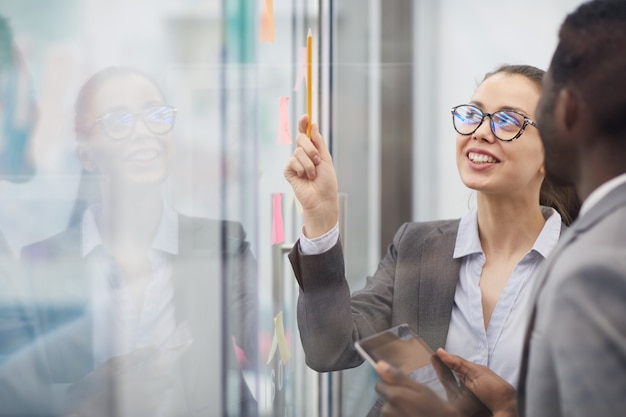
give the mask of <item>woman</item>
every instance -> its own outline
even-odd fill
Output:
[[[221,303],[227,303],[231,336],[244,350],[252,362],[256,357],[256,321],[255,262],[241,225],[235,222],[187,217],[176,212],[163,196],[163,186],[170,172],[174,143],[172,132],[177,110],[167,103],[160,89],[151,78],[133,68],[111,67],[96,73],[83,86],[77,99],[75,128],[78,138],[77,153],[85,173],[83,188],[71,227],[62,233],[24,248],[22,258],[30,270],[42,321],[43,341],[50,364],[52,384],[71,384],[64,401],[66,414],[95,415],[200,415],[219,406],[221,392],[215,389],[221,382],[222,357],[220,353]],[[255,415],[256,404],[242,377],[229,387],[237,387],[237,392],[229,391],[229,399],[239,400],[241,415]],[[227,352],[231,367],[239,370],[234,351]],[[227,283],[229,300],[219,299]],[[231,344],[230,336],[222,345]]]
[[[317,127],[313,125],[310,139],[301,133],[297,140],[298,145],[284,172],[304,210],[304,224],[301,237],[289,256],[301,290],[298,309],[298,322],[308,365],[320,372],[355,367],[364,361],[354,349],[354,341],[406,322],[434,349],[444,347],[449,352],[489,367],[513,385],[517,381],[523,334],[526,327],[533,273],[557,242],[565,223],[572,222],[580,205],[571,189],[559,189],[544,181],[543,148],[533,113],[540,96],[543,71],[530,66],[503,66],[485,77],[469,103],[452,108],[453,126],[457,132],[456,155],[457,166],[462,182],[477,193],[477,205],[460,219],[402,224],[374,275],[368,278],[365,288],[351,295],[344,275],[343,256],[337,230],[338,210],[336,177],[331,158]],[[300,122],[300,132],[304,132],[309,120],[304,116]]]

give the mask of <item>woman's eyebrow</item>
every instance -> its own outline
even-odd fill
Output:
[[[526,116],[528,116],[528,112],[518,107],[506,105],[499,108],[497,111],[503,111],[510,110],[518,112]],[[471,104],[482,109],[485,106],[479,101],[473,100],[469,102]]]

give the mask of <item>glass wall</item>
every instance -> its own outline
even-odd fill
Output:
[[[0,415],[213,416],[364,416],[376,399],[374,371],[369,366],[321,375],[306,367],[296,319],[298,288],[286,255],[301,232],[302,215],[282,171],[294,149],[298,118],[306,111],[306,82],[313,83],[313,116],[333,154],[341,193],[341,232],[350,289],[362,288],[401,222],[460,216],[467,208],[469,193],[459,182],[454,163],[448,108],[467,99],[484,73],[505,62],[547,66],[560,20],[581,1],[529,2],[522,8],[488,0],[461,5],[454,1],[358,0],[53,0],[0,0],[0,405]],[[306,34],[310,28],[313,36],[313,77],[306,80]]]

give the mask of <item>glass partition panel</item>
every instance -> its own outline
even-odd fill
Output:
[[[259,411],[257,374],[258,344],[258,138],[255,120],[257,92],[254,63],[256,9],[232,10],[229,2],[185,0],[174,2],[147,0],[1,0],[0,65],[2,131],[0,167],[0,261],[0,401],[3,415],[105,415],[109,416],[256,415]],[[233,30],[233,22],[243,25],[241,30]]]
[[[319,63],[319,2],[300,0],[273,3],[274,42],[262,42],[259,35],[268,2],[197,0],[1,0],[0,53],[0,122],[0,391],[1,415],[31,415],[182,416],[314,416],[321,412],[317,374],[306,367],[297,329],[295,309],[298,289],[285,256],[299,232],[297,208],[281,170],[294,148],[297,120],[305,110],[304,48],[308,27],[314,32],[315,60]],[[323,92],[315,87],[314,109]],[[312,80],[320,78],[316,66]]]

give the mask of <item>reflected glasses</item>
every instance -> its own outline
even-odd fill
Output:
[[[453,126],[460,135],[472,135],[482,124],[485,117],[490,117],[490,127],[492,132],[496,138],[502,141],[509,142],[514,140],[521,136],[527,125],[531,125],[537,128],[537,124],[533,121],[519,112],[512,110],[502,110],[492,113],[486,113],[474,105],[465,104],[452,107]]]
[[[173,129],[176,117],[177,109],[168,105],[158,105],[145,108],[142,112],[134,114],[123,110],[118,110],[106,113],[95,120],[100,124],[106,135],[113,139],[117,140],[126,139],[133,131],[138,117],[141,117],[146,127],[150,132],[160,135],[167,133]]]

